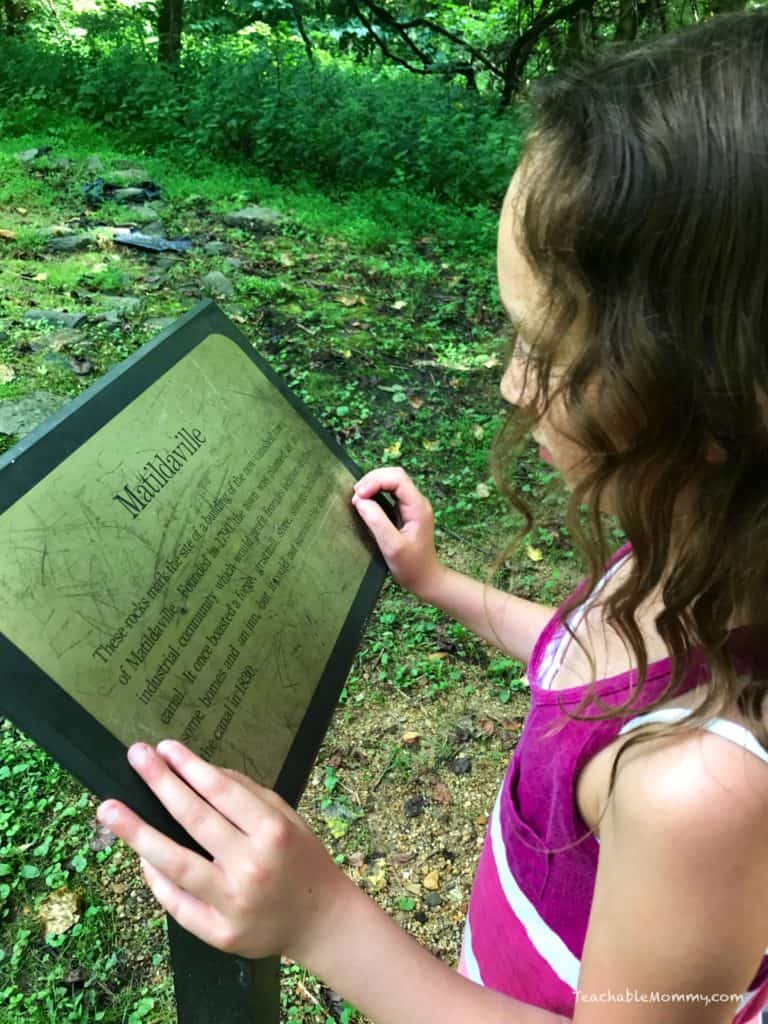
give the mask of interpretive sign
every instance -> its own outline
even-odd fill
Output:
[[[124,751],[131,742],[177,738],[211,762],[239,770],[297,803],[386,570],[350,504],[353,481],[362,473],[213,303],[203,303],[105,377],[0,459],[0,657],[0,709],[100,796],[121,798],[158,827],[190,844],[127,764]],[[221,984],[197,979],[200,988],[179,1020],[234,1021],[241,1019]],[[220,979],[235,970],[244,1019],[255,1020],[251,985],[244,983],[242,960],[237,968],[216,967]],[[198,954],[234,962],[199,945]]]

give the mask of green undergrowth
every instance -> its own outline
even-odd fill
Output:
[[[229,277],[234,293],[219,304],[365,470],[386,463],[404,465],[434,503],[439,548],[448,562],[480,576],[520,524],[496,490],[488,466],[489,445],[504,416],[498,386],[507,330],[495,290],[495,213],[490,205],[446,206],[398,186],[325,194],[307,184],[278,185],[235,161],[187,161],[118,143],[119,136],[70,117],[0,141],[0,292],[0,401],[41,390],[73,398],[157,333],[156,318],[177,317],[201,297],[201,277],[215,269]],[[7,721],[0,738],[0,1024],[169,1024],[175,1019],[161,916],[140,901],[133,859],[119,843],[99,849],[92,797]],[[430,717],[455,700],[489,709],[501,720],[520,694],[522,666],[492,650],[463,628],[389,583],[385,588],[342,694],[339,722],[372,713],[396,698]],[[564,503],[558,482],[530,445],[516,462],[515,478],[538,514],[534,531],[503,565],[497,581],[523,595],[557,604],[579,573],[563,521]],[[106,180],[137,165],[162,192],[158,213],[169,237],[189,237],[194,247],[170,262],[115,246],[111,229],[130,218],[130,209],[108,204],[91,211],[82,191],[96,173]],[[324,823],[324,836],[341,864],[365,842],[365,813],[343,789],[330,755],[333,729],[319,759],[306,800]],[[297,965],[284,965],[283,1019],[292,1022],[359,1021],[351,1007],[336,1002]],[[387,749],[383,772],[395,780],[440,767],[452,749],[449,740],[405,750],[396,735]],[[278,232],[262,237],[222,225],[222,214],[251,203],[277,208],[285,217]],[[75,893],[77,924],[46,940],[39,917],[46,897],[60,891]],[[57,329],[23,318],[32,307],[88,314],[77,339],[63,340]],[[52,226],[87,237],[84,248],[62,255],[49,249]],[[137,298],[139,303],[112,321],[96,316],[115,295]],[[51,151],[23,164],[15,154],[37,146]],[[490,747],[486,756],[501,773],[504,749]],[[211,240],[225,244],[227,254],[203,252]],[[0,451],[12,446],[16,438],[0,434]],[[403,894],[401,910],[415,904]]]

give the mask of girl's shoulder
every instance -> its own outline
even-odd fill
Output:
[[[624,983],[645,989],[645,982],[662,991],[740,993],[761,962],[768,933],[768,903],[763,896],[768,888],[768,816],[764,813],[768,794],[768,763],[713,733],[699,731],[640,743],[625,753],[602,824],[597,873],[579,980],[584,991],[624,990]]]
[[[734,705],[698,728],[644,741],[627,748],[618,765],[615,796],[633,805],[670,796],[679,808],[692,816],[690,823],[694,827],[697,813],[703,814],[699,824],[707,830],[716,816],[721,823],[738,808],[743,825],[754,826],[768,843],[768,817],[764,814],[768,799],[768,751],[760,745],[739,709]],[[611,769],[616,756],[632,733],[626,727],[585,765],[577,782],[577,797],[580,811],[591,828],[599,835],[600,818],[607,804]],[[697,687],[664,703],[647,716],[638,716],[629,726],[655,725],[659,727],[683,721],[687,714],[698,706],[704,695],[704,687]]]

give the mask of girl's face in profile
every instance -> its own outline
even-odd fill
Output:
[[[530,371],[526,383],[525,373],[528,351],[526,339],[535,337],[545,309],[542,287],[530,267],[517,240],[519,236],[518,214],[524,188],[525,160],[515,173],[504,199],[498,233],[497,264],[500,296],[510,318],[515,339],[513,352],[501,382],[501,392],[504,399],[512,405],[520,405],[534,394],[533,375]],[[583,472],[584,452],[561,432],[567,420],[562,400],[557,398],[534,426],[533,438],[542,448],[542,457],[560,472],[570,490]],[[572,329],[574,337],[578,337],[578,318]],[[554,368],[553,382],[557,379],[557,367]]]

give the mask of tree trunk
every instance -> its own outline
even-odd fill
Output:
[[[28,19],[30,14],[30,10],[26,4],[17,0],[3,0],[3,30],[6,35],[15,35]]]
[[[177,64],[181,53],[181,39],[183,8],[183,0],[160,0],[158,15],[158,60],[163,63],[170,64]]]
[[[712,0],[711,7],[712,14],[732,13],[746,10],[746,0]]]
[[[614,34],[614,41],[619,42],[632,42],[636,38],[638,27],[638,21],[637,0],[621,0],[616,27]]]

